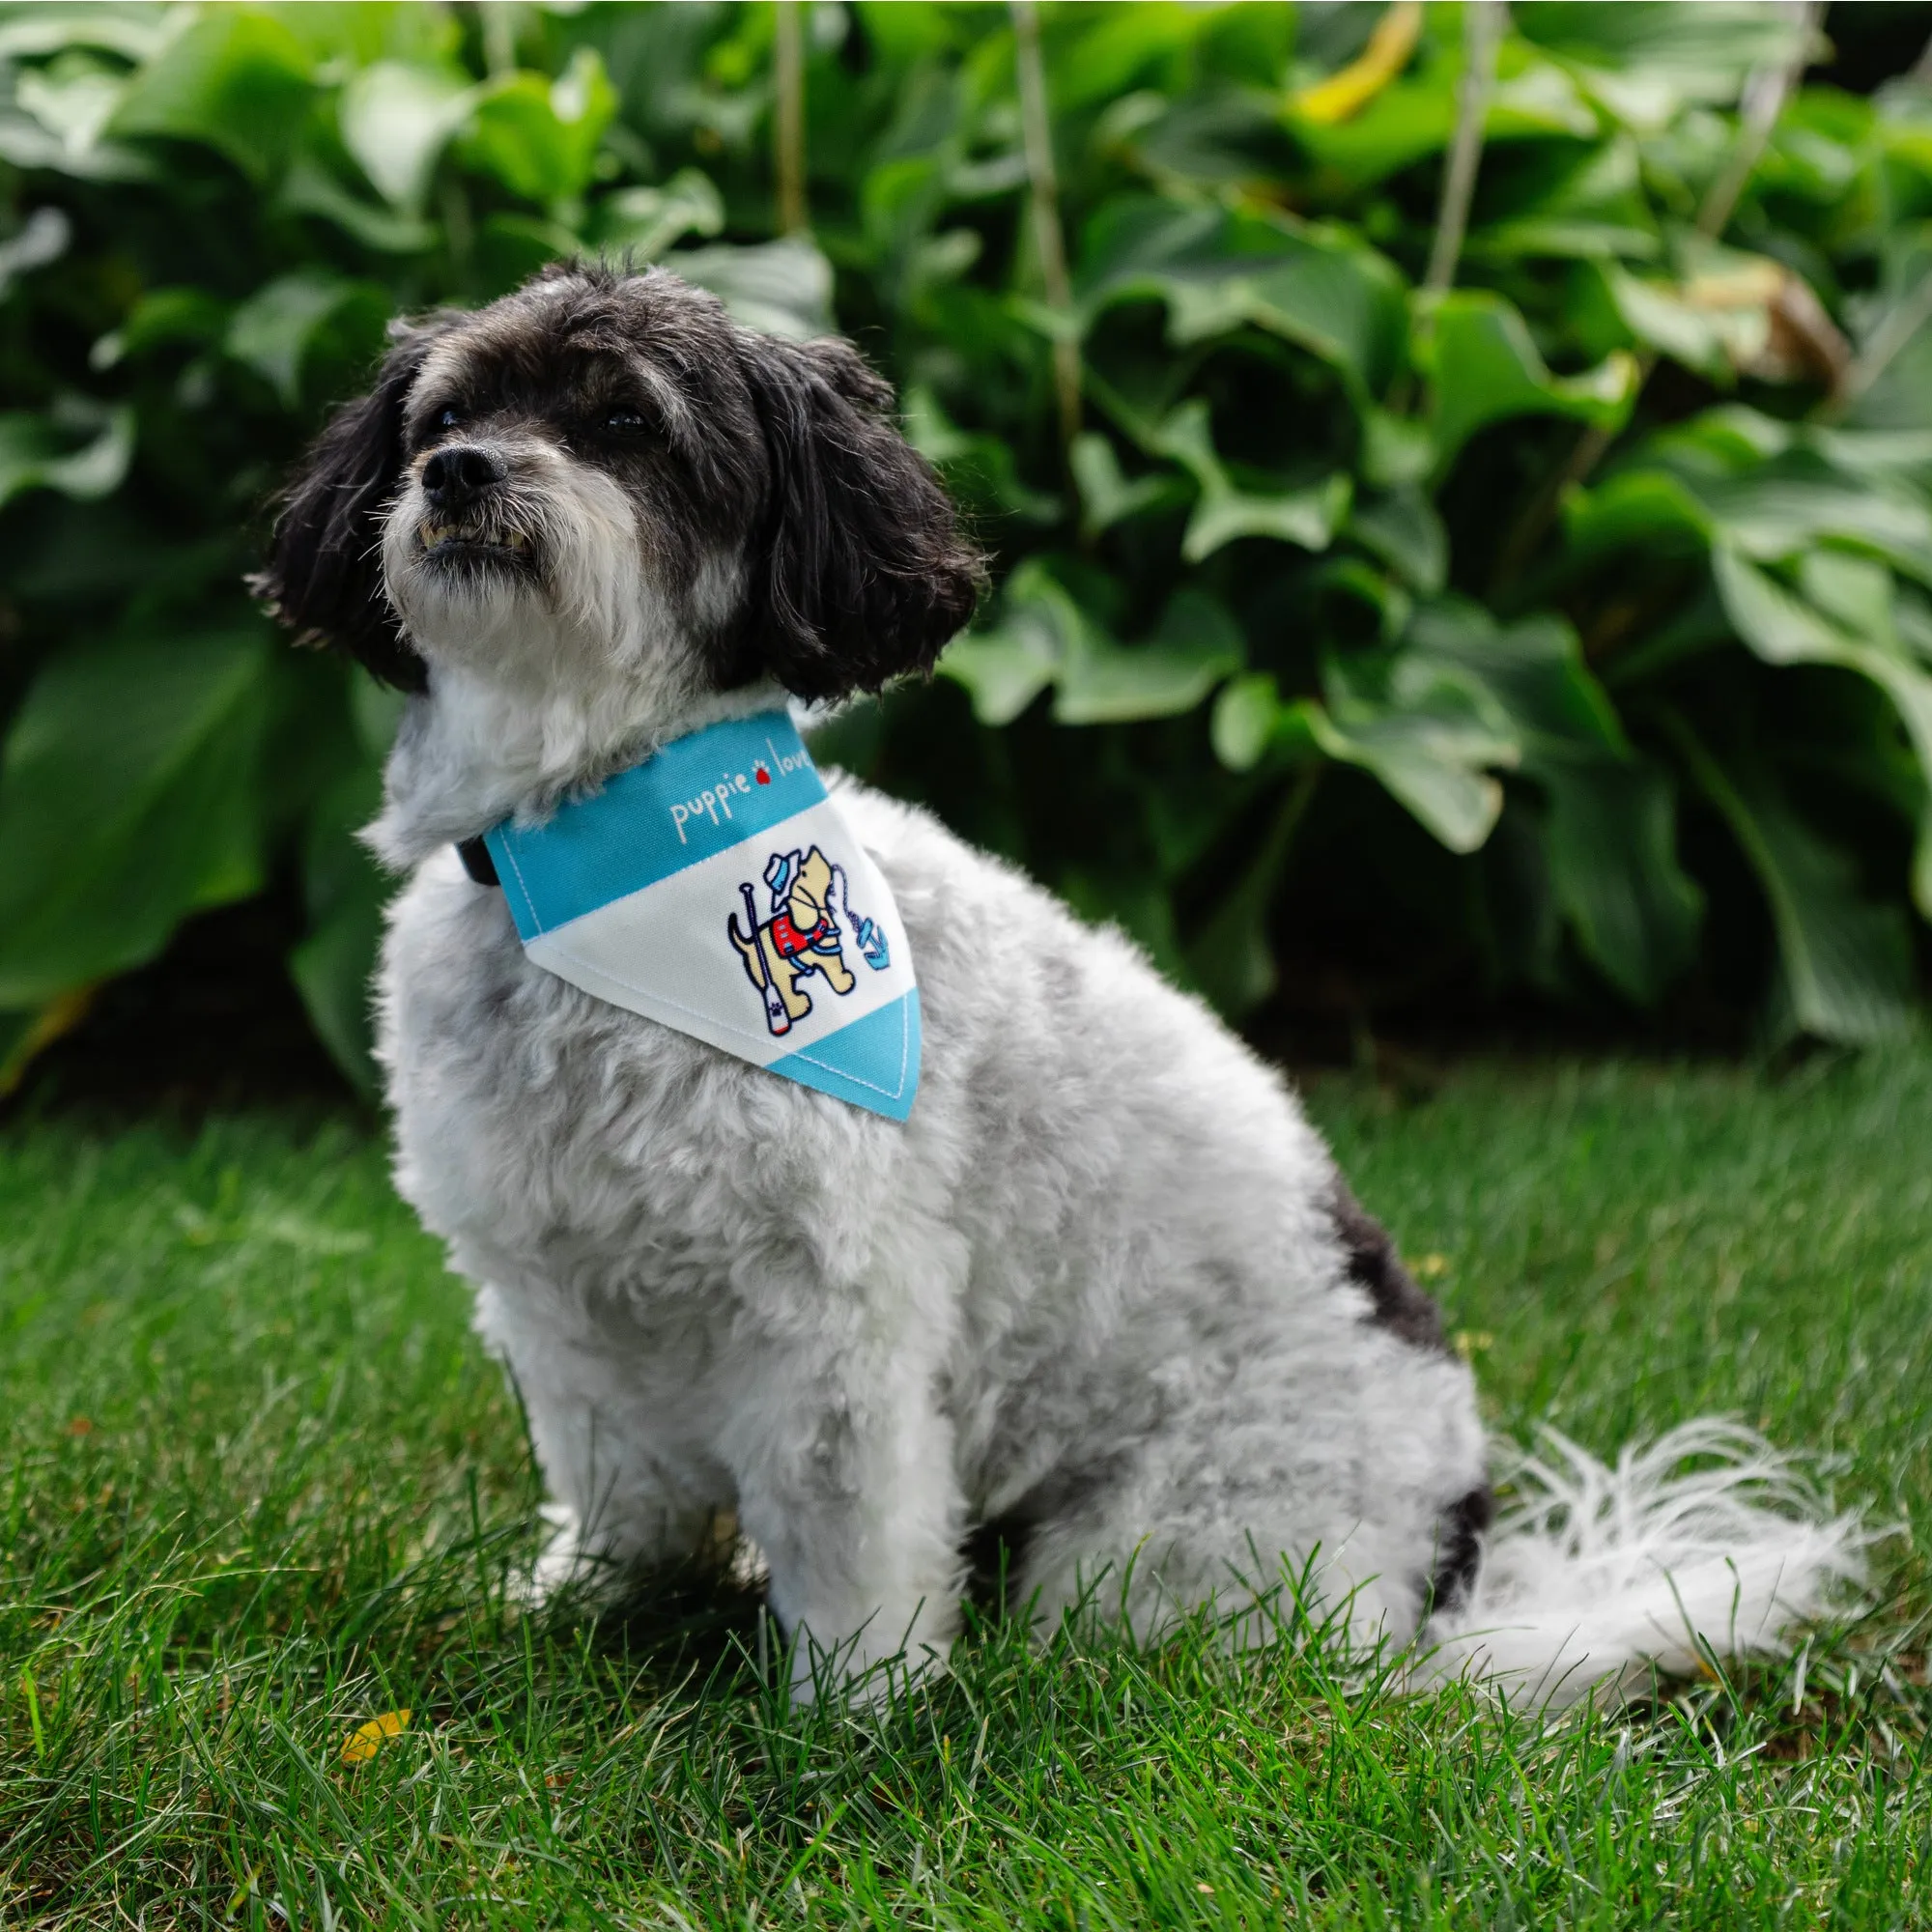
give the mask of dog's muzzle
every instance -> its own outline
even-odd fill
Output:
[[[437,450],[425,461],[420,479],[427,514],[419,520],[415,535],[423,556],[431,561],[455,564],[503,562],[524,565],[533,560],[534,547],[530,536],[509,513],[512,500],[507,493],[508,466],[495,449],[476,443],[455,443]]]

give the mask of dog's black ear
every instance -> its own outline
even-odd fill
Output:
[[[380,680],[411,692],[427,689],[427,668],[408,643],[383,591],[381,558],[381,512],[397,486],[403,470],[403,413],[408,395],[431,345],[450,325],[446,319],[400,329],[368,394],[338,409],[320,435],[282,497],[265,569],[250,579],[250,586],[302,643],[334,646],[354,656]]]
[[[905,441],[891,417],[892,392],[847,342],[832,339],[802,343],[740,331],[740,354],[773,468],[770,501],[751,560],[750,603],[737,669],[746,678],[763,671],[805,698],[832,698],[880,686],[902,674],[924,672],[972,613],[983,578],[983,560],[958,530],[952,506],[928,466]]]

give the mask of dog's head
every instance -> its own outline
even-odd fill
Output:
[[[810,927],[829,909],[833,876],[833,867],[815,844],[808,852],[791,883],[789,902],[794,923]]]
[[[936,479],[893,425],[890,390],[844,341],[791,342],[736,326],[719,301],[660,269],[637,275],[575,265],[553,270],[487,308],[400,325],[371,392],[335,414],[287,495],[258,589],[298,634],[348,649],[384,680],[421,692],[440,667],[460,667],[532,696],[563,683],[602,692],[634,681],[675,700],[773,677],[798,696],[828,699],[926,669],[972,611],[982,570]]]

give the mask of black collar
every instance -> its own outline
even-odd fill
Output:
[[[500,886],[500,881],[484,837],[478,836],[457,842],[456,849],[467,875],[478,885],[494,888]]]

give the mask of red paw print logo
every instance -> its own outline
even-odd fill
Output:
[[[755,782],[761,785],[767,785],[772,781],[770,772],[762,762],[756,762],[754,766],[754,775]]]

